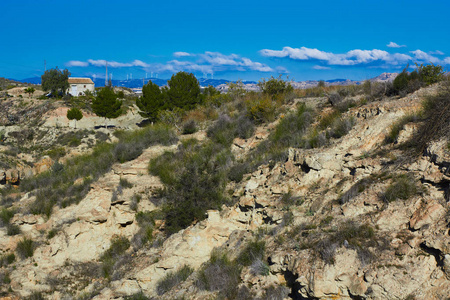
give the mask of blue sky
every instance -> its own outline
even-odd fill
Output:
[[[105,60],[114,79],[153,77],[166,78],[179,71],[189,71],[199,77],[253,80],[284,74],[297,81],[340,78],[353,79],[367,79],[385,72],[399,72],[410,62],[443,64],[445,70],[450,70],[450,23],[448,19],[450,1],[385,1],[348,0],[298,1],[169,1],[150,1],[80,0],[76,1],[54,0],[0,1],[0,37],[0,77],[20,79],[43,75],[45,59],[48,68],[68,68],[73,76],[88,76],[105,77]]]

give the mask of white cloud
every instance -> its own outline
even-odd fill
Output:
[[[318,60],[328,60],[334,54],[327,52],[321,51],[317,49],[312,49],[304,47],[298,48],[284,47],[281,51],[264,49],[259,52],[264,56],[269,57],[288,57],[292,59],[301,60],[317,59]]]
[[[446,65],[450,64],[450,57],[441,59],[421,50],[410,51],[410,55],[402,53],[393,53],[378,49],[366,50],[357,49],[351,50],[345,53],[338,53],[326,52],[318,49],[314,49],[303,47],[299,48],[285,47],[281,50],[262,49],[259,53],[265,57],[284,58],[301,61],[319,61],[331,66],[355,66],[362,65],[371,68],[395,68],[416,62],[428,64],[426,63],[442,64]],[[315,69],[325,67],[321,64],[313,67]],[[433,52],[440,55],[444,53],[440,52]]]
[[[178,51],[180,52],[175,52],[172,54],[176,57],[186,57],[191,56],[191,54],[186,52]]]
[[[73,60],[75,61],[70,61],[65,64],[66,66],[71,67],[86,67],[90,64],[89,63],[81,61],[79,61]]]
[[[399,48],[406,47],[406,45],[400,45],[396,43],[391,41],[390,43],[386,45],[387,47],[394,48]]]
[[[312,67],[313,69],[318,70],[328,70],[332,68],[324,66],[316,65]]]
[[[206,63],[210,65],[214,68],[223,69],[235,70],[240,71],[247,71],[249,70],[263,72],[273,72],[273,69],[267,65],[263,64],[259,62],[255,62],[248,58],[242,57],[238,55],[234,54],[227,55],[217,52],[210,52],[208,51],[203,54],[199,54],[200,62]]]
[[[429,54],[434,55],[444,55],[445,53],[439,50],[435,50],[437,51],[430,51]]]
[[[126,63],[114,61],[99,60],[89,59],[85,62],[79,61],[74,61],[68,62],[73,66],[79,66],[86,67],[91,66],[104,68],[107,62],[108,67],[115,68],[138,67],[151,72],[169,72],[173,73],[181,71],[198,72],[213,74],[222,71],[242,71],[275,72],[275,70],[268,65],[258,62],[252,61],[251,59],[234,54],[226,55],[219,52],[212,52],[208,51],[201,54],[195,54],[183,52],[175,52],[174,55],[180,58],[162,63],[157,63],[149,64],[140,60],[136,60]]]
[[[433,56],[423,51],[419,50],[414,50],[416,51],[411,51],[410,53],[414,54],[414,60],[418,60],[423,61],[426,63],[430,63],[428,62],[434,63],[438,63],[440,62],[439,58]]]

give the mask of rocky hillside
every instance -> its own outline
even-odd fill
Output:
[[[65,117],[67,106],[63,103],[34,102],[27,104],[27,113],[19,113],[18,98],[3,100],[10,107],[9,114],[18,116],[13,125],[2,115],[3,142],[0,147],[2,160],[0,230],[0,296],[8,299],[447,299],[450,294],[450,239],[449,178],[450,153],[446,134],[427,141],[424,151],[417,151],[425,123],[434,121],[421,112],[423,100],[437,96],[444,88],[437,84],[417,91],[402,98],[398,96],[369,101],[360,94],[346,95],[340,103],[330,101],[330,97],[296,98],[279,106],[276,116],[256,123],[254,130],[245,130],[253,126],[240,119],[239,104],[224,104],[216,117],[203,119],[196,134],[182,134],[162,125],[140,129],[135,125],[142,120],[133,108],[113,123],[120,131],[100,127],[102,120],[86,112],[76,129]]]

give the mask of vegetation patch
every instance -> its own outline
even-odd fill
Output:
[[[189,266],[185,265],[182,267],[177,271],[173,272],[169,272],[165,277],[158,281],[156,288],[158,295],[162,295],[168,291],[169,291],[174,287],[185,281],[193,272],[195,270]]]
[[[230,260],[227,253],[216,249],[212,251],[210,260],[198,271],[197,278],[195,283],[198,288],[202,290],[217,291],[220,296],[228,299],[237,299],[239,291],[238,286],[241,281],[240,275],[242,268],[237,262]]]
[[[24,238],[17,243],[16,251],[18,255],[21,259],[26,259],[24,258],[32,257],[34,253],[35,247],[36,246],[32,239],[26,238]]]
[[[381,196],[383,200],[388,203],[401,199],[402,200],[406,200],[416,195],[424,193],[424,189],[417,186],[416,181],[411,174],[401,174],[393,178],[391,183],[386,190]]]
[[[114,267],[118,260],[126,251],[130,247],[130,243],[128,239],[120,236],[121,237],[116,237],[112,239],[109,249],[104,252],[100,258],[100,260],[102,263],[102,274],[104,277],[109,279],[113,275]]]
[[[178,231],[188,226],[194,221],[199,221],[205,218],[205,214],[207,209],[220,209],[221,205],[227,202],[224,192],[227,181],[227,169],[233,160],[233,156],[229,149],[223,147],[219,144],[208,142],[204,144],[200,144],[195,140],[188,140],[183,142],[176,153],[168,152],[150,162],[150,172],[155,175],[159,176],[161,180],[165,185],[165,189],[162,194],[165,200],[163,211],[165,215],[165,230],[170,234]]]
[[[152,145],[159,144],[168,145],[177,141],[176,134],[166,126],[158,125],[130,132],[117,132],[119,142],[111,144],[105,143],[100,143],[94,147],[92,153],[78,156],[68,160],[64,165],[60,164],[48,171],[40,174],[34,177],[28,178],[21,182],[21,190],[25,192],[34,191],[36,198],[35,202],[31,204],[29,208],[32,213],[37,214],[44,214],[48,216],[52,213],[53,206],[57,205],[64,207],[79,202],[88,193],[91,183],[109,170],[114,162],[118,162],[122,163],[134,159],[140,155],[144,149]],[[81,183],[73,184],[77,179],[82,179]]]

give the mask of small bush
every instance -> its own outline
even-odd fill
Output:
[[[258,85],[263,93],[273,96],[279,95],[282,94],[287,94],[292,92],[293,88],[290,83],[282,79],[280,74],[279,78],[274,78],[273,76],[269,79],[267,80],[263,79],[259,81]]]
[[[264,257],[265,249],[265,241],[259,241],[255,240],[248,243],[248,245],[242,250],[237,259],[237,262],[244,266],[249,266],[254,262],[259,259],[260,260]]]
[[[264,299],[269,300],[283,300],[287,298],[289,298],[290,290],[288,287],[284,286],[271,286],[265,289],[265,295]]]
[[[17,235],[21,233],[20,227],[16,225],[12,224],[8,224],[7,227],[7,234],[8,236],[12,236]]]
[[[273,121],[275,118],[276,105],[273,102],[270,97],[263,97],[260,99],[255,99],[247,103],[247,115],[249,118],[257,123],[264,123]]]
[[[128,300],[148,300],[152,299],[146,296],[141,292],[130,296],[126,296],[125,299]]]
[[[190,141],[185,141],[180,147],[178,153],[166,153],[150,162],[150,172],[155,175],[159,176],[166,187],[166,191],[165,195],[167,202],[163,209],[166,221],[165,228],[168,233],[172,233],[187,227],[195,220],[203,220],[207,209],[219,209],[222,204],[227,202],[224,192],[226,184],[227,167],[231,164],[233,157],[229,149],[223,147],[222,145],[210,142],[201,145],[194,140]]]
[[[262,260],[258,258],[259,259],[254,260],[251,265],[250,268],[252,274],[256,276],[262,275],[263,276],[268,276],[270,273],[270,269],[267,263],[266,263]]]
[[[251,169],[250,163],[249,163],[245,161],[243,162],[242,162],[232,166],[228,171],[228,173],[227,175],[230,180],[235,182],[239,182],[242,181],[244,174],[248,173],[252,170]]]
[[[333,93],[328,96],[328,102],[333,106],[337,106],[342,100],[342,98],[340,94],[338,93]]]
[[[375,239],[374,241],[375,233],[373,228],[367,225],[357,225],[353,222],[349,221],[349,222],[342,224],[334,234],[318,241],[314,247],[324,261],[329,264],[333,264],[336,249],[341,246],[344,245],[348,247],[352,247],[356,249],[358,253],[364,251],[363,257],[368,258],[368,251],[365,247],[373,246],[377,246]]]
[[[209,261],[199,270],[196,282],[195,283],[198,288],[202,290],[219,291],[220,294],[228,299],[236,299],[239,291],[238,286],[241,281],[240,275],[241,271],[241,267],[235,262],[230,261],[227,254],[219,251],[220,250],[213,250]]]
[[[24,238],[17,243],[16,251],[19,257],[23,259],[30,257],[32,257],[34,253],[35,246],[34,241],[28,238]]]
[[[403,130],[404,126],[409,123],[417,120],[418,116],[411,114],[412,115],[407,115],[401,118],[400,120],[393,124],[388,134],[385,138],[384,142],[387,144],[388,143],[396,143],[401,130]]]
[[[238,137],[242,139],[247,139],[251,137],[254,133],[255,129],[255,126],[253,122],[245,116],[241,116],[236,120],[236,124],[235,135]]]
[[[120,256],[124,254],[126,250],[130,247],[130,243],[128,239],[124,237],[116,237],[112,239],[111,244],[108,250],[104,252],[100,258],[102,262],[102,275],[106,278],[110,278],[114,270],[114,266]]]
[[[15,257],[14,253],[9,253],[11,254],[7,254],[0,257],[0,268],[5,266],[5,267],[11,264],[15,261]]]
[[[34,177],[27,178],[21,182],[21,190],[25,192],[35,191],[36,199],[29,207],[30,212],[37,214],[43,214],[50,216],[55,205],[65,207],[74,203],[78,203],[88,193],[91,182],[109,170],[115,161],[124,162],[133,159],[139,156],[145,148],[155,144],[169,145],[177,141],[177,136],[173,130],[166,126],[160,125],[146,127],[139,130],[127,132],[118,131],[117,136],[120,142],[112,144],[105,143],[98,143],[90,154],[80,155],[70,159],[65,163],[64,168],[59,168],[57,174],[53,170],[42,173]],[[83,177],[83,182],[74,186],[73,182]]]
[[[383,200],[389,203],[399,199],[406,200],[415,195],[422,193],[422,189],[418,188],[412,175],[406,174],[402,174],[394,178],[392,183],[388,187],[385,192],[382,196]]]
[[[346,135],[352,128],[355,121],[351,118],[341,118],[333,122],[332,128],[329,131],[329,135],[332,137],[337,139],[342,137]]]
[[[300,197],[293,196],[291,191],[290,191],[287,193],[283,194],[280,200],[283,205],[287,206],[291,206],[296,205],[296,206],[300,205],[305,201]]]
[[[178,270],[179,271],[174,272],[170,272],[162,279],[158,281],[156,288],[157,292],[160,296],[169,291],[174,287],[183,282],[192,274],[194,270],[189,266],[185,265]]]
[[[120,177],[119,185],[123,188],[132,188],[134,185],[129,181],[125,178]]]
[[[186,122],[183,125],[182,133],[185,134],[192,134],[198,131],[198,127],[196,121],[194,120],[190,120]]]
[[[11,209],[2,208],[0,211],[0,224],[1,226],[5,226],[8,225],[10,220],[14,215],[15,214],[13,210]]]

